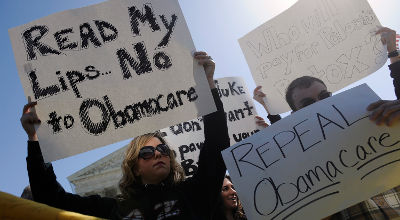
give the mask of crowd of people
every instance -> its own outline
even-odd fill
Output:
[[[200,152],[197,172],[191,178],[186,178],[183,169],[175,159],[168,144],[158,132],[150,133],[134,138],[127,149],[122,165],[123,176],[119,184],[121,194],[115,198],[107,198],[96,195],[84,197],[66,192],[56,180],[56,176],[50,163],[44,162],[34,125],[41,122],[34,110],[36,102],[30,102],[24,106],[21,123],[28,136],[28,147],[27,166],[30,184],[30,198],[37,202],[46,204],[52,207],[107,219],[202,219],[243,220],[247,219],[241,203],[231,179],[226,174],[226,168],[220,152],[230,146],[227,124],[223,106],[214,83],[215,64],[211,57],[205,52],[194,52],[194,59],[203,66],[217,109],[214,113],[204,116],[204,132],[205,138],[204,145]],[[395,188],[328,217],[324,219],[389,219],[400,216],[399,188]],[[292,81],[286,90],[286,100],[293,112],[297,111],[332,95],[322,80],[311,76],[303,76]],[[385,100],[369,104],[367,111],[371,111],[370,120],[379,125],[391,126],[400,120],[400,100]],[[382,35],[382,42],[386,44],[391,62],[389,68],[397,98],[400,99],[400,57],[396,52],[396,32],[388,28],[381,28],[377,33]],[[254,89],[254,99],[264,106],[265,110],[269,113],[263,99],[268,96],[263,93],[260,86]],[[281,116],[268,114],[268,118],[271,123],[281,120]],[[257,124],[264,127],[268,126],[264,119],[258,116]]]

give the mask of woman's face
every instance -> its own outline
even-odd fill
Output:
[[[238,201],[237,194],[233,186],[233,185],[229,179],[225,178],[223,182],[222,191],[221,193],[223,201],[225,208],[229,209],[233,209],[237,208],[238,204]]]
[[[166,179],[170,172],[170,157],[162,154],[156,149],[154,156],[148,159],[144,159],[140,157],[138,159],[137,166],[135,170],[135,174],[141,178],[143,184],[157,184]],[[158,145],[162,143],[158,138],[154,137],[148,141],[144,146],[151,146],[155,148]]]

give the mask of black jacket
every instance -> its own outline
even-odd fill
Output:
[[[43,159],[39,144],[40,143],[28,141],[28,150],[27,165],[30,183],[34,200],[57,208],[103,218],[114,219],[144,219],[148,220],[159,219],[186,219],[210,219],[215,208],[221,189],[226,169],[220,151],[230,146],[226,118],[224,114],[223,106],[216,89],[212,89],[212,93],[217,107],[217,111],[208,115],[204,116],[204,127],[205,141],[199,156],[198,169],[194,176],[174,186],[170,186],[162,184],[156,185],[143,185],[136,197],[128,200],[101,197],[97,195],[84,197],[66,192],[64,190],[57,181],[52,167],[50,163],[46,164]]]
[[[400,99],[400,61],[394,63],[388,66],[391,71],[390,75],[393,79],[393,84],[395,92],[397,99]]]

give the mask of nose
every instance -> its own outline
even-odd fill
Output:
[[[156,159],[161,158],[162,154],[157,150],[155,150],[155,155],[154,156]]]
[[[232,188],[230,188],[229,192],[232,194],[236,194],[236,190]]]

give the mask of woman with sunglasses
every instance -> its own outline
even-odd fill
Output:
[[[122,195],[117,198],[107,198],[96,195],[84,197],[65,192],[57,181],[51,165],[44,163],[39,144],[34,127],[34,123],[40,123],[38,116],[30,109],[37,104],[33,102],[27,104],[24,108],[21,120],[22,125],[28,135],[28,150],[27,165],[31,188],[35,201],[47,204],[54,207],[89,215],[110,219],[186,219],[211,219],[217,203],[225,173],[225,168],[220,151],[229,146],[229,139],[227,125],[223,107],[213,80],[215,64],[211,58],[204,52],[196,52],[193,57],[203,66],[217,107],[217,111],[208,115],[204,116],[204,125],[205,141],[200,153],[197,172],[191,178],[185,179],[183,169],[176,161],[174,155],[162,137],[157,133],[146,134],[135,138],[130,144],[125,156],[122,166],[123,176],[119,184]]]

